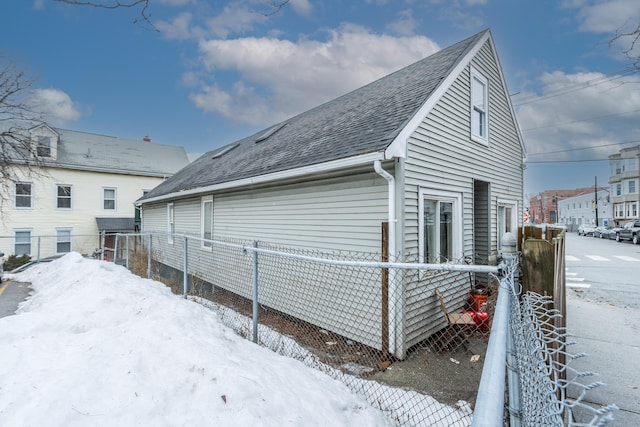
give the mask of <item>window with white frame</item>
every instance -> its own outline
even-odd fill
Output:
[[[621,183],[617,183],[616,186],[616,196],[618,196],[622,195],[622,185]]]
[[[502,238],[506,232],[517,233],[517,219],[516,215],[517,209],[517,202],[499,201],[498,204],[498,239],[499,249],[501,249],[502,243]]]
[[[15,198],[14,203],[16,208],[33,208],[32,197],[32,183],[15,183]]]
[[[58,254],[67,253],[71,252],[71,229],[56,229],[56,253]]]
[[[454,193],[423,189],[420,193],[419,208],[419,231],[420,235],[419,246],[419,253],[421,262],[428,263],[445,263],[462,257],[461,248],[461,238],[462,234],[461,225],[461,195]]]
[[[209,241],[213,239],[213,197],[202,198],[201,205],[201,236],[204,240],[202,244],[202,248],[212,248],[212,242]]]
[[[615,218],[623,218],[624,216],[624,204],[622,203],[617,203],[619,204],[615,204]]]
[[[174,216],[175,210],[173,202],[167,204],[167,232],[168,234],[167,239],[169,244],[174,244],[175,227]]]
[[[51,157],[51,136],[45,136],[39,135],[41,136],[37,136],[36,145],[36,155],[39,157]]]
[[[103,209],[106,210],[116,210],[116,189],[114,188],[103,188]]]
[[[71,185],[57,185],[57,194],[56,205],[58,209],[71,209]]]
[[[637,202],[630,202],[626,204],[627,210],[627,218],[636,218],[637,216]]]
[[[31,255],[31,230],[14,230],[14,254],[18,256],[23,255]]]
[[[487,79],[476,70],[472,68],[471,71],[471,136],[473,140],[486,144],[488,140],[488,84]]]
[[[634,194],[637,192],[636,187],[636,182],[635,180],[631,180],[629,181],[628,182],[628,193],[626,194]]]

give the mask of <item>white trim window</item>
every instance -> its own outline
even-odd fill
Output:
[[[28,209],[33,208],[32,191],[32,184],[24,182],[19,182],[14,184],[15,193],[14,206],[18,209]]]
[[[56,185],[56,207],[59,209],[71,209],[71,185]]]
[[[51,140],[53,139],[49,136],[39,135],[36,138],[36,153],[37,157],[44,157],[48,158],[52,157]]]
[[[71,252],[72,242],[71,229],[67,228],[56,229],[56,254],[60,254],[67,253]]]
[[[103,209],[106,210],[116,210],[117,206],[116,201],[116,188],[103,188]]]
[[[615,209],[615,218],[624,218],[624,203],[617,203],[614,205]]]
[[[167,240],[169,244],[173,244],[175,235],[175,207],[173,202],[169,202],[171,203],[167,203]]]
[[[25,255],[31,255],[31,230],[14,230],[14,253],[16,256]]]
[[[213,239],[213,197],[207,197],[201,199],[201,238],[204,239],[202,243],[202,248],[212,250],[212,242],[209,241]]]
[[[502,250],[502,239],[505,233],[510,232],[517,235],[518,221],[517,219],[518,205],[516,201],[498,200],[498,234],[497,238],[498,244],[498,248]]]
[[[637,202],[629,202],[627,203],[626,204],[627,212],[626,217],[629,218],[638,218]]]
[[[488,144],[488,80],[473,68],[471,68],[471,104],[470,108],[471,120],[471,139],[479,143]]]
[[[419,203],[419,251],[420,261],[426,263],[445,263],[462,259],[462,196],[458,193],[444,192],[436,190],[421,189]]]

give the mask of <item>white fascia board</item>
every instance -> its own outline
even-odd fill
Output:
[[[488,30],[475,45],[458,63],[454,68],[441,83],[422,106],[407,123],[403,129],[385,151],[385,159],[390,159],[394,157],[406,158],[407,152],[407,144],[408,140],[431,110],[451,86],[466,66],[468,66],[473,58],[479,51],[484,44],[490,37],[490,33]]]
[[[326,172],[357,166],[372,164],[377,160],[384,160],[384,152],[375,152],[366,154],[303,167],[294,169],[276,172],[239,180],[221,183],[163,195],[147,199],[141,202],[136,202],[137,207],[143,204],[181,197],[196,195],[203,193],[211,193],[217,191],[281,180],[301,177],[310,174]]]

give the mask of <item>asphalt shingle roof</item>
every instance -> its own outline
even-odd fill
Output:
[[[206,186],[244,179],[258,176],[385,150],[451,71],[465,55],[486,34],[485,30],[389,75],[335,99],[224,147],[208,152],[151,191],[141,200]],[[276,131],[261,142],[256,142],[272,128]]]
[[[130,232],[134,231],[134,218],[118,217],[96,217],[97,226],[99,231],[118,232]]]

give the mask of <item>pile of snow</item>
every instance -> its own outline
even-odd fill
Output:
[[[4,275],[12,280],[31,283],[35,293],[18,309],[17,315],[0,318],[0,424],[8,426],[31,425],[62,426],[123,426],[142,425],[165,426],[213,426],[350,425],[383,426],[392,424],[383,414],[349,391],[345,385],[292,359],[280,356],[239,337],[219,322],[216,314],[201,305],[172,294],[163,284],[139,277],[112,263],[82,258],[78,253],[71,253],[53,262],[39,265],[14,276]]]

